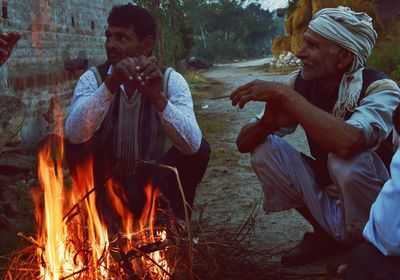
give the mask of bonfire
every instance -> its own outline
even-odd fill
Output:
[[[50,137],[38,154],[38,176],[40,184],[32,193],[35,204],[35,212],[37,228],[37,236],[26,236],[22,233],[18,234],[32,245],[16,253],[13,258],[7,274],[7,279],[43,279],[47,280],[76,279],[169,279],[180,270],[189,272],[191,268],[191,242],[187,210],[186,208],[186,226],[180,225],[166,205],[165,199],[157,188],[150,183],[145,187],[146,201],[140,217],[135,217],[124,205],[122,196],[116,191],[120,187],[110,179],[106,183],[106,191],[121,222],[117,230],[111,231],[101,217],[96,206],[96,194],[93,175],[93,161],[89,158],[86,163],[78,167],[77,178],[66,186],[64,175],[69,173],[63,167],[64,150],[62,137]],[[166,168],[175,173],[183,200],[184,196],[176,168],[149,162],[140,162],[139,164],[153,165],[159,168]]]
[[[40,183],[32,193],[34,198],[37,234],[31,237],[19,232],[21,239],[26,241],[20,250],[13,252],[5,269],[5,279],[12,280],[55,279],[59,280],[74,279],[106,280],[117,279],[147,280],[176,279],[266,279],[266,274],[261,273],[259,267],[253,263],[254,259],[269,255],[264,252],[250,251],[249,240],[254,229],[256,204],[240,225],[231,232],[228,225],[223,224],[215,229],[202,230],[201,210],[194,239],[190,230],[188,211],[178,173],[175,168],[150,162],[137,163],[170,170],[175,173],[178,187],[185,205],[185,219],[184,224],[179,223],[167,206],[166,199],[158,189],[150,183],[145,188],[146,202],[140,217],[134,217],[130,211],[125,208],[116,183],[109,179],[106,184],[107,193],[113,203],[113,208],[121,220],[120,227],[111,231],[102,220],[96,206],[96,188],[93,176],[93,162],[89,160],[79,168],[77,179],[69,183],[68,171],[63,166],[63,141],[61,136],[51,137],[38,154],[38,178]]]

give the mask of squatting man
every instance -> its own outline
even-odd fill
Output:
[[[208,163],[210,150],[209,144],[203,138],[195,117],[191,95],[189,87],[183,76],[171,68],[163,69],[157,64],[152,54],[156,36],[156,22],[152,15],[145,9],[132,4],[113,6],[108,18],[108,26],[105,32],[106,39],[105,46],[107,61],[103,64],[88,70],[80,78],[75,89],[65,126],[65,134],[67,138],[66,153],[72,177],[77,177],[76,167],[93,155],[94,163],[94,178],[97,191],[97,205],[104,220],[111,227],[115,221],[112,200],[107,196],[106,181],[113,179],[115,189],[124,204],[135,216],[139,218],[145,202],[144,186],[150,182],[159,187],[171,204],[173,213],[180,219],[184,218],[184,203],[181,198],[174,174],[137,163],[146,160],[150,160],[176,167],[180,175],[183,189],[188,205],[192,206],[197,185],[201,181]],[[172,143],[172,147],[165,151],[166,139]]]
[[[296,55],[302,62],[301,70],[293,73],[285,84],[256,80],[240,87],[231,93],[230,98],[233,106],[245,107],[248,102],[265,102],[265,110],[243,127],[237,138],[237,146],[240,152],[251,153],[251,165],[259,180],[264,192],[264,208],[268,213],[294,208],[313,226],[313,233],[306,233],[300,244],[282,257],[282,263],[289,266],[305,264],[338,251],[340,244],[353,243],[360,239],[362,231],[368,219],[370,208],[384,183],[389,179],[388,167],[394,151],[391,138],[393,127],[391,115],[399,102],[399,88],[395,82],[387,78],[384,73],[367,68],[365,64],[374,46],[377,35],[373,27],[371,18],[366,13],[357,13],[346,7],[324,9],[316,13],[303,36],[303,44]],[[292,132],[299,123],[304,128],[311,153],[311,157],[299,152],[280,136]]]

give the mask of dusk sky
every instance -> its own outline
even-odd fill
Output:
[[[264,9],[275,10],[278,8],[280,8],[287,7],[288,3],[288,0],[249,0],[248,3],[255,2],[256,2],[260,3],[262,8]]]

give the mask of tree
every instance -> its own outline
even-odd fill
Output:
[[[244,7],[245,0],[222,0],[218,1],[200,0],[138,0],[139,4],[149,9],[157,20],[158,35],[155,52],[162,64],[178,65],[180,60],[186,57],[190,54],[203,57],[209,60],[229,60],[236,58],[258,57],[270,52],[269,44],[271,40],[277,33],[277,26],[270,11],[262,10],[260,4],[251,4]]]
[[[156,20],[157,24],[157,35],[155,49],[155,53],[161,63],[165,65],[172,65],[177,68],[179,65],[179,61],[187,56],[193,44],[192,33],[192,29],[185,25],[184,14],[181,0],[141,0],[137,3],[148,9],[152,13]]]
[[[268,11],[262,10],[260,4],[251,4],[246,7],[242,4],[246,1],[225,0],[215,1],[205,1],[183,0],[183,6],[185,13],[186,25],[191,27],[193,31],[194,46],[190,54],[204,57],[210,60],[229,60],[236,58],[258,57],[270,52],[269,43],[276,34],[277,29],[272,14]]]

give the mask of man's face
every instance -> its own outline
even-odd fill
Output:
[[[308,29],[304,34],[303,40],[303,44],[296,56],[301,60],[303,65],[301,72],[303,79],[308,80],[321,80],[328,79],[333,76],[337,75],[340,71],[338,67],[339,61],[339,55],[342,48],[327,39]]]
[[[126,27],[108,26],[108,27],[105,33],[106,37],[106,41],[105,45],[107,56],[107,62],[112,65],[114,65],[122,59],[129,57],[137,57],[141,55],[145,55],[144,40],[139,40],[137,36],[132,27]]]

